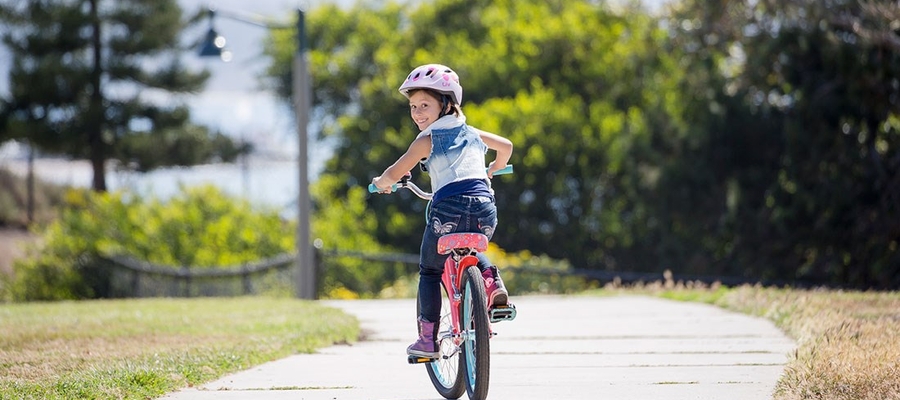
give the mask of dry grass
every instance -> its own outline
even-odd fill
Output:
[[[829,290],[806,290],[767,288],[756,286],[745,286],[729,289],[715,285],[711,287],[696,283],[676,282],[669,280],[627,289],[674,299],[708,302],[728,309],[768,318],[788,335],[797,341],[798,347],[791,355],[774,393],[775,400],[821,399],[828,400],[900,400],[900,292],[864,292]],[[612,285],[606,289],[622,290]]]
[[[781,400],[808,399],[842,399],[879,400],[900,399],[900,292],[851,292],[827,290],[783,290],[754,287],[743,287],[730,291],[716,303],[729,308],[769,317],[799,344],[776,387],[775,398]]]

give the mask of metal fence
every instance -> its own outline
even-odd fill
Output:
[[[103,260],[109,272],[109,282],[108,293],[110,297],[186,297],[209,296],[235,296],[292,290],[292,267],[296,259],[294,255],[283,254],[265,260],[236,266],[199,268],[193,267],[177,267],[153,264],[124,256],[115,256]]]
[[[180,297],[249,295],[266,293],[294,294],[293,268],[297,258],[292,254],[282,254],[259,262],[223,267],[177,267],[153,264],[124,256],[109,257],[102,261],[108,272],[108,297]],[[623,284],[664,280],[662,273],[646,273],[584,269],[559,269],[523,266],[509,268],[510,274],[520,277],[524,275],[571,279],[579,279],[599,285],[608,282],[619,282]],[[317,286],[320,290],[324,266],[346,257],[367,261],[375,266],[380,263],[384,266],[402,264],[409,266],[409,272],[415,271],[419,260],[418,254],[391,253],[373,253],[339,250],[318,250],[315,257],[318,281]],[[717,282],[727,285],[747,283],[746,279],[730,277],[694,276],[677,276],[678,280],[710,283]]]
[[[122,298],[129,297],[187,297],[210,296],[234,296],[267,293],[293,293],[294,275],[293,268],[296,262],[296,254],[282,254],[277,256],[256,262],[240,265],[220,267],[183,267],[155,264],[125,256],[114,256],[101,259],[94,267],[100,267],[109,278],[104,290],[108,297]],[[321,282],[324,266],[343,258],[351,258],[365,261],[375,265],[404,264],[414,266],[418,264],[419,256],[415,254],[387,253],[369,253],[353,251],[329,250],[318,250],[314,256],[318,280],[317,287],[321,288]]]

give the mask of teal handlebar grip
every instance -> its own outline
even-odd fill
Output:
[[[374,193],[379,192],[378,188],[373,184],[370,183],[368,186],[368,190],[370,193]],[[391,192],[394,192],[398,189],[399,185],[395,184],[391,186]]]
[[[507,165],[506,167],[500,170],[496,171],[493,175],[499,175],[512,174],[513,172],[513,165]]]

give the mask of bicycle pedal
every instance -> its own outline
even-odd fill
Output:
[[[517,315],[516,307],[512,304],[508,304],[506,305],[500,305],[492,307],[489,311],[490,320],[493,323],[504,321],[510,321],[515,319]]]
[[[409,357],[408,355],[408,363],[411,364],[415,364],[430,363],[435,361],[438,359],[428,357],[414,356],[410,355]]]

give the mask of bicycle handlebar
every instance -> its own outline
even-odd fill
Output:
[[[405,175],[399,183],[391,185],[391,194],[400,188],[407,188],[419,197],[425,200],[429,200],[432,198],[433,194],[424,191],[412,182],[409,181],[409,175]],[[506,167],[493,173],[493,175],[498,175],[513,174],[513,165],[507,165]],[[378,188],[373,184],[369,183],[368,187],[369,193],[374,193],[379,192]]]

